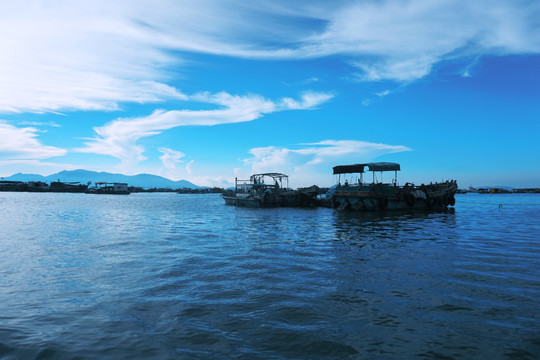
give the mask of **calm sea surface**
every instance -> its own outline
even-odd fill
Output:
[[[134,194],[128,196],[0,192],[0,358],[13,359],[424,359],[538,359],[540,355],[540,195],[458,195],[455,211],[441,213],[349,214],[326,209],[245,209],[226,206],[218,195]]]

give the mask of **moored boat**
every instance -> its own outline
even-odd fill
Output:
[[[455,194],[457,190],[457,182],[454,180],[417,186],[407,183],[403,186],[399,186],[397,182],[397,171],[400,171],[400,165],[396,163],[382,162],[368,163],[336,166],[332,169],[334,174],[339,176],[338,183],[333,192],[332,201],[335,208],[342,210],[374,211],[387,210],[406,210],[410,209],[421,210],[442,210],[455,205]],[[387,172],[394,172],[394,177],[390,183],[383,183],[383,174]],[[363,176],[366,168],[372,172],[372,182],[364,182]],[[342,174],[345,179],[343,184],[340,183]],[[380,173],[379,179],[376,173]]]
[[[282,206],[287,207],[310,206],[315,205],[317,196],[320,189],[316,186],[294,190],[288,187],[288,176],[281,173],[262,173],[250,176],[250,179],[243,180],[235,178],[235,189],[227,191],[221,195],[227,205],[251,207],[273,207]]]
[[[62,182],[59,180],[51,182],[49,186],[47,191],[50,192],[56,192],[77,193],[82,193],[86,191],[89,185],[81,184],[78,182]]]
[[[30,192],[48,192],[49,190],[49,186],[46,182],[38,181],[29,181],[27,184],[27,191]]]
[[[21,181],[15,181],[1,180],[0,183],[0,191],[25,191],[27,190],[28,184]]]
[[[130,194],[127,183],[117,183],[97,182],[95,186],[90,188],[85,192],[88,194],[107,194],[122,195],[126,195]]]

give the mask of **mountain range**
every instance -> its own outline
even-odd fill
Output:
[[[149,174],[127,175],[102,172],[97,172],[80,169],[78,170],[65,170],[55,174],[45,176],[34,174],[26,174],[18,173],[3,179],[10,181],[21,181],[25,182],[32,181],[52,182],[50,181],[73,182],[79,182],[82,184],[101,182],[107,182],[111,183],[115,182],[122,183],[126,183],[131,186],[146,188],[166,188],[175,189],[186,188],[195,189],[202,188],[186,180],[173,181],[163,177]]]

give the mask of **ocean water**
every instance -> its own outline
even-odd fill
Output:
[[[439,213],[340,213],[330,209],[246,209],[226,206],[218,195],[134,194],[130,196],[0,192],[0,359],[462,359],[538,359],[540,355],[540,195],[456,195],[456,210]]]

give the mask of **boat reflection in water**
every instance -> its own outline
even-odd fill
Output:
[[[333,192],[332,197],[333,206],[339,210],[355,210],[364,211],[417,209],[428,210],[442,210],[455,205],[455,200],[454,196],[457,190],[457,182],[454,180],[417,186],[407,183],[403,186],[398,186],[397,179],[397,171],[400,171],[400,165],[396,163],[382,162],[335,166],[333,170],[334,174],[339,176],[338,183]],[[383,183],[382,177],[384,172],[394,172],[394,177],[391,183]],[[366,166],[372,173],[372,183],[365,183],[363,177]],[[341,184],[341,175],[344,175],[345,182]],[[378,179],[376,173],[381,173]]]

